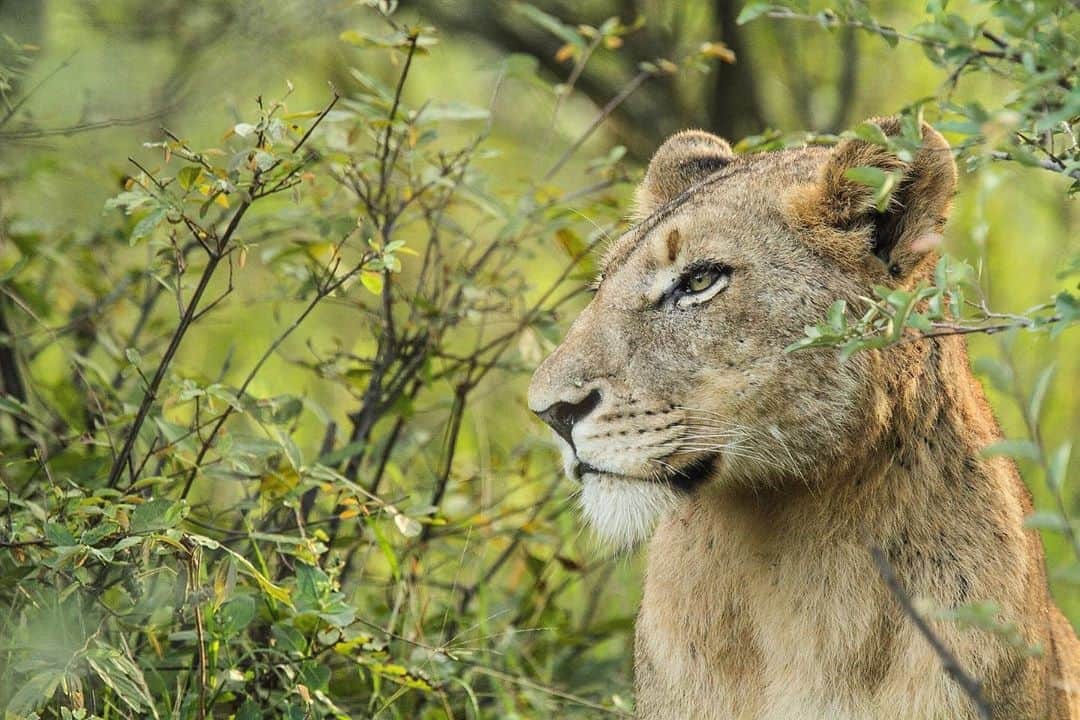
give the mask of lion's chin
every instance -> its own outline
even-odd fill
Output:
[[[631,550],[647,539],[659,520],[679,503],[682,494],[666,483],[629,479],[601,473],[587,473],[582,478],[582,490],[580,496],[580,505],[585,519],[602,542],[621,551]]]

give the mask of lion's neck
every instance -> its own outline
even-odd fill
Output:
[[[672,657],[669,667],[642,675],[659,682],[675,673],[698,674],[703,696],[713,694],[706,685],[723,683],[725,696],[755,697],[772,678],[805,685],[795,695],[827,697],[837,683],[882,683],[882,654],[894,653],[902,635],[915,655],[926,645],[909,634],[873,563],[869,548],[883,548],[908,591],[946,605],[1022,594],[1009,563],[1030,565],[1021,527],[1026,496],[1010,463],[982,458],[980,452],[999,432],[958,344],[944,344],[923,356],[922,371],[887,389],[894,401],[891,416],[872,428],[845,465],[810,486],[795,480],[779,489],[751,491],[706,487],[660,524],[651,542],[638,636],[638,665],[652,658]]]

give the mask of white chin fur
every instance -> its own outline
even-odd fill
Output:
[[[678,494],[666,484],[644,481],[625,480],[606,476],[587,475],[583,480],[580,504],[584,517],[600,540],[621,550],[629,550],[646,540],[659,519],[678,504]]]

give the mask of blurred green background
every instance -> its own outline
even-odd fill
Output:
[[[34,94],[0,133],[0,272],[14,266],[22,255],[9,236],[70,237],[48,282],[49,315],[39,320],[54,325],[127,270],[149,262],[147,247],[118,248],[101,209],[132,173],[129,155],[151,168],[161,166],[161,151],[142,147],[167,128],[197,147],[219,146],[228,127],[249,119],[256,96],[278,97],[291,82],[290,110],[325,106],[330,81],[347,98],[358,86],[351,67],[393,87],[403,60],[341,39],[345,30],[373,31],[379,25],[365,3],[195,0],[0,0],[0,32],[34,48],[19,87]],[[596,0],[535,3],[571,27],[616,16],[629,26],[640,16],[646,23],[618,47],[600,48],[551,124],[557,97],[550,86],[566,80],[572,65],[557,59],[562,42],[514,2],[403,2],[396,17],[437,27],[439,41],[417,60],[402,97],[411,108],[433,100],[489,105],[504,59],[513,52],[535,55],[543,82],[506,84],[492,107],[490,147],[500,154],[475,162],[507,203],[515,203],[515,190],[535,183],[559,154],[582,134],[602,106],[632,80],[641,61],[684,56],[708,40],[723,41],[737,61],[649,81],[616,110],[548,186],[553,195],[590,184],[589,161],[623,145],[623,165],[634,179],[668,133],[687,127],[710,128],[734,141],[770,130],[834,133],[938,93],[947,79],[913,43],[892,47],[874,35],[767,18],[739,27],[734,21],[743,3],[725,0],[669,2]],[[641,569],[638,557],[611,558],[583,534],[572,507],[573,486],[561,478],[549,434],[524,406],[528,371],[548,351],[585,300],[579,296],[558,310],[546,328],[528,328],[504,369],[482,380],[465,415],[442,514],[458,528],[475,527],[452,544],[433,575],[446,585],[475,582],[508,547],[509,537],[526,525],[526,539],[488,580],[455,643],[505,671],[616,708],[630,706],[632,618],[637,607]],[[1066,200],[1067,177],[1003,162],[962,175],[945,247],[978,267],[994,309],[1020,312],[1076,284],[1059,273],[1078,249],[1076,203]],[[216,376],[236,384],[303,304],[283,290],[283,280],[256,246],[227,301],[192,332],[172,369],[180,378]],[[270,359],[248,390],[257,398],[288,391],[304,398],[306,408],[292,437],[307,456],[317,455],[328,420],[346,428],[360,392],[311,372],[312,347],[336,346],[363,357],[374,345],[358,303],[325,303]],[[1080,343],[1074,330],[1052,341],[1047,335],[971,336],[971,357],[1009,358],[1026,392],[1044,367],[1056,366],[1041,428],[1048,448],[1074,438],[1080,411],[1073,394],[1080,375]],[[406,507],[430,493],[452,392],[446,387],[413,410],[403,434],[411,451],[397,459],[381,494]],[[528,279],[524,300],[535,300],[567,263],[557,232],[548,227],[504,269]],[[27,369],[39,393],[59,395],[70,378],[71,346],[61,342],[36,352]],[[342,588],[356,607],[387,609],[386,567],[376,555],[367,567],[372,576]],[[604,217],[583,200],[581,226],[613,224],[628,207],[633,183],[617,183],[603,193]],[[501,699],[503,717],[559,707],[565,700],[508,680],[502,684],[535,699]],[[246,237],[257,244],[282,214],[314,212],[284,201],[253,211]],[[1008,436],[1027,433],[1016,399],[987,383],[989,396]],[[902,28],[923,20],[921,3],[868,3],[878,20]],[[406,605],[399,633],[440,643],[422,631],[429,613],[422,592]],[[1007,89],[991,76],[959,81],[952,99],[995,97]],[[227,506],[239,493],[229,485],[201,481],[193,497],[210,508]],[[1075,562],[1062,535],[1045,533],[1051,574]],[[1080,594],[1073,583],[1054,581],[1055,596],[1075,624],[1080,624]],[[1020,463],[1040,508],[1051,501],[1037,466]],[[465,121],[443,132],[446,141],[467,141],[485,121]],[[138,310],[135,297],[113,309],[109,322],[127,328]],[[1074,516],[1080,512],[1074,460],[1066,492]],[[982,4],[953,3],[953,13],[986,14]],[[465,327],[458,342],[465,348],[480,330]],[[18,330],[35,324],[8,310]],[[589,716],[590,710],[566,701],[567,711]],[[411,246],[424,236],[404,228]],[[538,502],[546,511],[538,517],[527,512]],[[402,257],[406,275],[416,258]]]

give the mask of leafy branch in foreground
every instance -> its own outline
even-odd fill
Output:
[[[802,21],[819,23],[824,29],[851,28],[879,36],[892,47],[901,41],[920,45],[928,59],[947,74],[935,100],[943,118],[934,126],[961,138],[956,145],[971,169],[993,160],[1009,160],[1061,174],[1073,180],[1068,193],[1080,192],[1080,146],[1076,138],[1080,116],[1080,38],[1073,28],[1075,8],[1068,2],[1023,2],[1019,0],[980,0],[984,17],[967,17],[947,10],[947,3],[935,0],[927,4],[925,21],[903,31],[877,20],[862,0],[848,0],[836,8],[823,8],[811,13],[808,2],[770,3],[748,3],[737,20],[741,24],[766,17],[780,22]],[[1001,99],[990,105],[984,96],[957,101],[959,83],[966,76],[988,76],[999,79],[1007,91],[994,94]]]
[[[1080,318],[1080,300],[1070,292],[1063,291],[1050,301],[1033,307],[1020,314],[999,313],[990,309],[978,283],[974,269],[969,264],[946,255],[940,258],[935,268],[933,284],[922,282],[912,289],[874,286],[874,297],[859,298],[863,304],[862,314],[852,312],[845,300],[836,300],[830,308],[825,321],[805,328],[805,336],[787,347],[789,352],[811,347],[839,347],[841,361],[859,351],[886,347],[893,344],[944,336],[980,333],[989,335],[1015,329],[1046,332],[1054,338]]]
[[[886,553],[877,547],[872,547],[869,552],[884,582],[904,613],[931,647],[948,674],[959,686],[975,707],[980,720],[992,720],[991,708],[984,696],[981,684],[968,673],[952,653],[940,640],[917,609],[911,598],[896,576],[895,572],[889,561]]]

